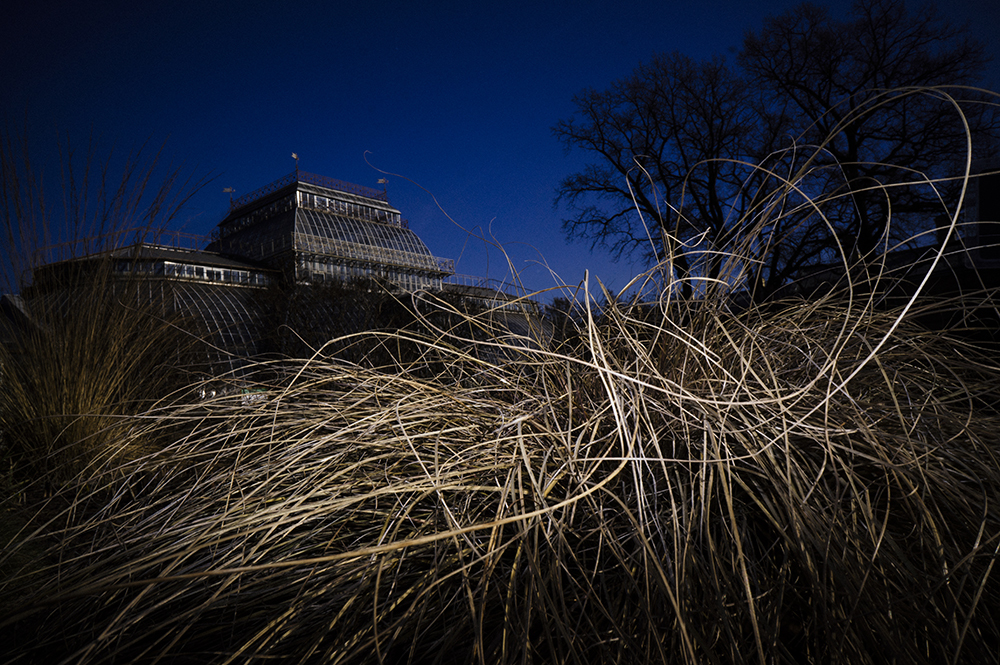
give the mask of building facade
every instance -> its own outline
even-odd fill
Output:
[[[384,191],[363,187],[300,171],[289,175],[234,201],[230,212],[217,227],[208,250],[231,258],[249,261],[280,271],[289,283],[312,284],[349,281],[353,279],[374,279],[405,291],[442,290],[444,278],[454,274],[454,261],[435,257],[401,217],[400,211],[391,206]]]
[[[533,300],[515,297],[507,289],[486,280],[456,275],[453,260],[435,257],[388,200],[385,192],[303,172],[297,171],[231,202],[230,211],[215,229],[209,242],[180,234],[136,232],[105,241],[106,250],[60,260],[53,258],[34,270],[31,284],[23,292],[26,309],[72,306],[74,290],[97,279],[109,279],[109,286],[145,303],[154,303],[165,316],[184,315],[195,325],[197,335],[209,341],[210,354],[204,370],[215,376],[239,371],[249,357],[289,351],[275,342],[277,330],[290,329],[300,340],[312,335],[311,344],[323,344],[331,338],[361,332],[373,322],[365,311],[375,293],[364,295],[356,289],[402,294],[420,291],[450,295],[451,301],[471,310],[493,312],[491,320],[505,332],[531,340],[538,339],[539,305]]]

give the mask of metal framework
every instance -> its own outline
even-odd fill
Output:
[[[372,277],[389,282],[404,290],[442,289],[443,279],[454,273],[454,261],[435,257],[401,217],[400,211],[389,205],[384,192],[300,171],[296,171],[233,202],[230,213],[219,225],[210,248],[230,257],[261,263],[284,272],[286,279],[295,283],[322,283]]]
[[[361,197],[388,202],[387,192],[307,172],[297,170],[285,176],[256,190],[231,201],[230,211],[232,211],[252,203],[293,183],[306,183],[316,185],[325,189],[354,194]]]
[[[538,313],[537,303],[514,295],[500,285],[456,275],[453,260],[435,257],[390,204],[384,192],[298,171],[233,201],[228,215],[220,222],[206,250],[195,249],[191,237],[178,235],[165,239],[135,230],[85,247],[59,247],[52,251],[53,260],[35,271],[25,298],[57,299],[64,306],[71,306],[74,280],[108,269],[122,285],[135,276],[141,280],[135,297],[162,306],[165,313],[190,313],[194,331],[207,342],[207,356],[201,360],[212,375],[239,373],[247,359],[261,353],[268,326],[261,298],[262,288],[277,282],[306,285],[349,281],[360,278],[376,279],[405,291],[448,290],[503,317],[510,334],[518,334]],[[326,303],[303,303],[298,314],[316,319],[300,322],[328,334],[331,329],[363,325],[363,321],[351,322],[350,302]],[[309,288],[309,294],[322,294],[324,290]]]

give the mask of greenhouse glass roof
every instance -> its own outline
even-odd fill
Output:
[[[264,262],[272,267],[287,266],[291,256],[298,265],[342,266],[342,270],[329,272],[333,274],[391,274],[436,279],[454,272],[453,261],[436,258],[402,218],[399,211],[391,206],[382,192],[298,171],[234,201],[229,215],[219,225],[212,248],[235,257]],[[314,278],[311,269],[289,276],[295,280]]]
[[[296,250],[347,260],[399,266],[414,269],[438,272],[438,261],[414,232],[399,225],[363,220],[315,210],[301,208],[296,212],[295,245]]]

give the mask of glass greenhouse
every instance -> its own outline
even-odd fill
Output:
[[[230,214],[220,223],[209,249],[230,257],[259,262],[283,272],[286,279],[294,283],[321,283],[359,278],[376,278],[407,291],[442,288],[442,279],[454,273],[453,261],[434,257],[424,243],[401,218],[400,211],[390,206],[384,192],[338,181],[313,174],[298,171],[234,201]]]
[[[385,192],[298,171],[233,201],[228,215],[220,222],[205,250],[181,246],[178,235],[172,242],[138,231],[130,244],[121,240],[132,232],[123,232],[106,243],[116,249],[51,262],[36,269],[24,293],[24,302],[42,307],[73,307],[85,286],[96,284],[120,301],[134,299],[167,317],[180,317],[203,344],[207,355],[195,363],[212,376],[239,374],[247,359],[282,350],[282,329],[293,329],[300,338],[312,336],[320,345],[330,338],[360,332],[372,324],[365,309],[375,294],[346,293],[354,280],[374,280],[397,292],[443,291],[476,308],[502,313],[508,329],[518,328],[511,321],[538,317],[537,302],[516,298],[481,279],[466,285],[455,273],[453,261],[435,257],[387,199]]]

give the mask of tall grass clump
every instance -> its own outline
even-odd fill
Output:
[[[5,290],[16,315],[8,319],[0,357],[4,398],[0,411],[3,471],[12,490],[32,483],[48,492],[110,449],[134,424],[131,419],[177,386],[194,341],[180,315],[172,314],[150,295],[152,289],[136,274],[137,255],[124,249],[167,227],[198,185],[182,181],[177,171],[161,176],[158,155],[148,158],[142,149],[120,160],[97,161],[94,146],[82,158],[67,147],[60,153],[61,186],[55,193],[44,188],[43,170],[33,161],[27,146],[7,134],[0,143],[2,178],[0,213],[3,217]]]
[[[0,610],[1,653],[11,662],[568,663],[991,663],[1000,647],[996,560],[1000,545],[1000,371],[993,351],[962,330],[929,328],[932,314],[988,311],[989,293],[963,293],[944,304],[923,299],[923,281],[906,297],[888,298],[876,282],[890,269],[883,257],[844,267],[848,278],[810,297],[748,304],[733,295],[756,245],[749,241],[743,256],[729,256],[730,276],[707,285],[697,301],[677,301],[666,268],[645,277],[666,287],[652,300],[601,295],[602,308],[585,281],[556,346],[511,337],[494,312],[463,313],[440,301],[445,316],[427,315],[418,329],[354,334],[313,349],[307,356],[263,362],[253,401],[227,395],[196,403],[166,399],[143,410],[111,444],[122,449],[145,439],[165,442],[141,455],[103,457],[59,486],[61,502],[31,518],[3,550],[1,594],[19,593]],[[337,358],[332,352],[367,334],[367,348],[407,347],[406,361],[368,365]],[[809,169],[774,189],[772,202],[823,209],[832,199],[808,191]],[[766,225],[773,204],[747,223]]]
[[[155,429],[183,423],[191,433],[144,457],[106,466],[78,479],[65,512],[10,548],[7,557],[43,537],[51,541],[49,569],[36,570],[32,593],[7,615],[10,655],[61,657],[70,662],[171,660],[328,662],[848,662],[982,662],[996,648],[998,587],[993,570],[1000,531],[995,410],[996,367],[940,334],[900,326],[887,312],[852,321],[841,305],[824,302],[785,309],[742,323],[724,316],[692,337],[612,310],[608,321],[588,323],[589,360],[534,354],[534,361],[491,366],[427,339],[428,350],[449,355],[447,375],[421,380],[312,357],[254,406],[235,400],[152,411],[129,437],[155,437]],[[681,347],[669,372],[661,370],[663,343],[670,333]],[[864,363],[873,343],[896,327],[876,362]],[[114,488],[96,498],[87,483]],[[88,517],[69,520],[74,508]]]

